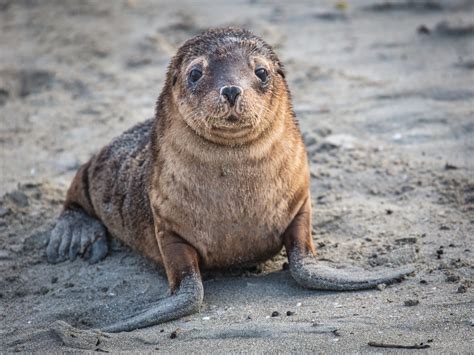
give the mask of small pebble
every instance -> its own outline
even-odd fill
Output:
[[[436,251],[437,257],[439,259],[441,259],[441,257],[444,253],[443,249],[440,247],[441,248]]]
[[[445,170],[457,170],[458,168],[458,167],[452,164],[448,163],[446,163],[445,166]]]
[[[174,339],[177,338],[178,334],[181,331],[180,328],[177,328],[177,329],[173,331],[170,335],[170,339]]]
[[[279,312],[277,311],[273,311],[271,315],[273,317],[278,317],[279,316]]]
[[[422,281],[421,279],[419,283],[422,284],[427,284],[428,282],[426,280],[422,279]]]
[[[202,320],[206,321],[211,319],[210,318],[209,316],[204,316],[206,317],[202,317]]]
[[[378,284],[376,288],[381,291],[385,289],[387,286],[385,283],[380,283],[382,284]]]
[[[457,275],[450,274],[452,275],[448,275],[445,280],[447,282],[458,282],[460,279],[461,278]]]
[[[431,30],[425,25],[424,24],[420,25],[417,29],[417,32],[421,34],[430,34]]]
[[[53,284],[57,283],[58,279],[59,278],[55,276],[51,278],[51,283]]]
[[[457,290],[457,293],[466,293],[467,291],[467,287],[465,285],[461,284],[461,286],[460,284]]]
[[[296,307],[301,307],[302,303],[300,302],[299,301],[296,305]]]
[[[291,311],[287,311],[286,314],[287,316],[291,316],[295,314],[295,312]]]
[[[419,300],[415,299],[408,299],[410,300],[406,300],[404,303],[405,306],[410,307],[415,306],[419,304]]]

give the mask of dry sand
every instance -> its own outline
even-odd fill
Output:
[[[267,352],[336,352],[397,351],[368,347],[368,341],[408,345],[426,343],[433,352],[473,352],[473,315],[474,157],[474,14],[473,1],[361,1],[281,2],[271,5],[256,1],[121,1],[69,1],[0,0],[0,233],[0,351],[124,350],[178,352],[217,352],[244,351]],[[307,291],[298,286],[283,267],[284,255],[254,269],[205,275],[205,304],[200,313],[155,327],[117,335],[106,335],[69,329],[59,319],[82,329],[91,329],[121,318],[167,294],[167,283],[162,269],[115,242],[107,259],[93,267],[80,260],[50,266],[45,260],[45,244],[74,171],[104,144],[130,126],[153,115],[154,103],[162,87],[166,66],[179,44],[207,27],[231,24],[250,28],[275,47],[286,67],[295,109],[305,136],[312,165],[312,190],[314,209],[314,239],[322,259],[370,268],[416,263],[417,273],[401,283],[379,290],[344,293]],[[63,332],[62,340],[53,329]]]

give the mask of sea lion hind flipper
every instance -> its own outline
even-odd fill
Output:
[[[49,263],[58,263],[70,259],[72,262],[78,255],[89,261],[92,264],[101,260],[107,255],[108,249],[106,233],[107,234],[105,226],[98,220],[88,215],[80,209],[66,209],[61,215],[51,233],[47,249],[47,258]]]
[[[283,234],[283,238],[286,250],[288,255],[290,272],[294,279],[302,286],[309,289],[344,291],[358,290],[374,288],[381,284],[389,284],[403,279],[403,277],[414,272],[414,266],[408,265],[395,269],[389,269],[369,271],[360,268],[352,267],[337,268],[323,263],[315,259],[314,255],[314,248],[311,233],[311,210],[310,197],[308,196],[298,213]]]
[[[137,329],[155,325],[183,317],[194,313],[198,311],[202,303],[203,293],[203,286],[200,277],[189,275],[183,279],[179,288],[175,293],[153,304],[145,310],[137,313],[129,318],[105,327],[100,331],[115,333],[115,332],[130,331]]]
[[[369,271],[356,267],[346,267],[340,268],[332,267],[317,260],[313,256],[309,256],[299,259],[295,256],[290,259],[290,272],[294,279],[302,286],[309,289],[343,291],[360,290],[374,288],[381,284],[390,284],[402,280],[404,276],[413,273],[415,270],[413,266],[409,265],[394,269],[389,269]]]
[[[202,303],[204,294],[202,280],[199,267],[199,257],[196,249],[178,235],[172,232],[166,231],[158,234],[157,238],[159,245],[171,292],[171,296],[165,298],[156,302],[146,309],[134,314],[128,318],[100,329],[106,332],[113,332],[130,331],[141,328],[152,326],[192,314],[198,311]]]

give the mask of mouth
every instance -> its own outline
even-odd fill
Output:
[[[211,130],[215,131],[232,132],[239,132],[251,129],[251,125],[243,122],[243,118],[238,116],[234,113],[228,114],[228,116],[215,120],[213,126],[212,124]]]

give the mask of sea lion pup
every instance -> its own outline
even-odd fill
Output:
[[[172,294],[139,313],[102,329],[109,332],[127,331],[168,321],[196,312],[204,299],[200,270],[254,264],[275,256],[284,245],[288,254],[291,275],[304,287],[312,289],[337,290],[357,290],[371,288],[381,283],[390,283],[413,271],[412,267],[368,273],[360,269],[336,269],[323,266],[313,260],[314,248],[311,233],[311,204],[307,155],[293,111],[282,65],[271,47],[261,39],[246,30],[228,28],[210,30],[186,42],[178,51],[169,66],[164,87],[156,106],[156,117],[138,125],[121,135],[80,168],[68,191],[64,209],[52,233],[47,250],[48,260],[53,263],[82,256],[94,263],[106,256],[107,250],[106,231],[136,250],[164,266]]]

